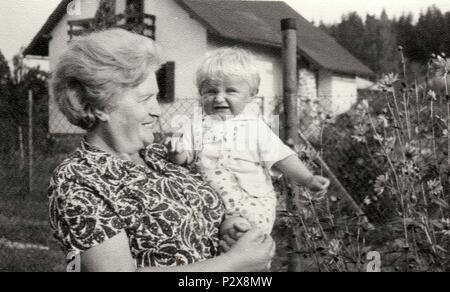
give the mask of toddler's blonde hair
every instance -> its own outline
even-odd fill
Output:
[[[227,48],[223,48],[213,51],[204,59],[197,72],[196,84],[200,93],[206,81],[221,81],[231,77],[236,77],[241,78],[248,83],[252,96],[258,94],[260,83],[260,75],[256,63],[256,57],[248,51],[244,49],[236,47],[231,47]]]

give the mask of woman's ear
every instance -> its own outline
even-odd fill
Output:
[[[107,122],[109,119],[109,115],[106,111],[102,110],[95,109],[94,112],[95,115],[99,121],[103,122]]]
[[[255,89],[254,89],[252,93],[252,98],[256,98],[259,93],[259,88]]]

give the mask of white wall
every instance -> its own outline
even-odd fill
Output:
[[[68,32],[69,30],[68,21],[72,20],[92,18],[94,17],[99,3],[98,1],[86,0],[80,0],[81,6],[81,15],[70,16],[66,14],[51,33],[52,38],[49,45],[50,68],[52,71],[59,57],[64,50],[68,45],[69,37]]]
[[[331,111],[333,116],[335,116],[346,112],[356,103],[357,99],[357,88],[356,77],[349,77],[333,75],[332,80],[332,85],[333,95],[331,107]]]
[[[173,0],[146,0],[145,5],[145,12],[156,16],[156,41],[162,48],[167,61],[175,61],[175,95],[177,99],[187,99],[197,97],[197,92],[194,81],[195,72],[201,60],[204,56],[207,50],[207,36],[206,29],[197,21],[190,17],[188,13]]]
[[[319,83],[318,95],[320,98],[324,97],[328,97],[332,95],[333,92],[332,87],[332,76],[333,76],[331,72],[327,70],[321,69],[319,72],[319,79],[318,83]]]
[[[305,68],[301,68],[300,70],[299,68],[299,85],[298,94],[300,98],[304,100],[306,99],[313,100],[317,99],[318,91],[317,86],[316,73],[312,71]]]
[[[346,112],[357,102],[357,84],[355,76],[347,76],[335,74],[329,71],[321,69],[319,75],[319,96],[321,104],[332,116],[335,116]]]
[[[93,18],[98,7],[99,2],[90,0],[80,0],[81,8],[81,15],[71,16],[65,15],[51,33],[51,39],[49,43],[49,61],[50,71],[53,71],[62,52],[67,48],[69,40],[68,30],[69,31],[68,21],[72,20],[89,18]],[[55,102],[53,97],[50,97],[49,104],[49,131],[54,134],[83,133],[83,130],[70,124],[64,116],[59,110]]]

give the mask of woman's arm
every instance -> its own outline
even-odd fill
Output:
[[[89,250],[82,253],[81,256],[81,268],[82,272],[132,272],[136,270],[135,264],[130,251],[127,234],[124,231],[101,244],[94,247]]]
[[[274,253],[274,241],[270,236],[266,236],[256,230],[251,230],[243,235],[236,243],[229,252],[212,259],[201,262],[183,266],[158,268],[154,267],[149,267],[136,269],[129,247],[126,232],[122,232],[118,235],[91,249],[81,254],[82,271],[85,272],[254,272],[265,271]]]

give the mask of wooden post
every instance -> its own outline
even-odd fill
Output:
[[[22,179],[22,181],[25,180],[25,175],[26,175],[24,171],[25,161],[24,143],[23,134],[23,130],[22,126],[19,126],[18,129],[19,149],[20,160],[19,163],[19,172],[20,176]],[[22,194],[22,198],[24,198],[26,193],[26,192],[22,185],[20,192]]]
[[[297,132],[299,128],[298,109],[298,79],[297,56],[297,36],[296,19],[288,18],[290,19],[283,19],[281,23],[283,43],[282,48],[283,70],[283,99],[285,118],[285,126],[286,130],[285,135],[285,141],[292,145],[296,145],[299,141]]]
[[[29,103],[28,110],[29,121],[28,125],[29,129],[28,134],[29,154],[28,152],[29,168],[28,175],[29,173],[28,182],[28,192],[30,197],[32,194],[32,190],[33,168],[33,95],[32,90],[29,90],[28,95],[28,105]]]
[[[297,52],[297,35],[296,20],[291,18],[281,20],[281,27],[283,43],[282,48],[283,74],[283,96],[285,131],[284,137],[286,145],[293,146],[297,145],[299,140],[297,132],[299,128],[297,97],[298,93]],[[289,272],[301,272],[303,271],[300,253],[301,249],[301,235],[296,225],[293,225],[291,231],[292,235],[289,239],[289,244],[293,252],[290,258],[288,269]],[[300,211],[297,203],[300,190],[296,183],[291,183],[288,179],[284,179],[284,191],[286,198],[288,212],[292,214],[296,214]]]
[[[23,173],[24,164],[25,158],[24,149],[23,134],[23,130],[21,126],[18,127],[19,143],[20,161],[19,170],[22,175]]]

